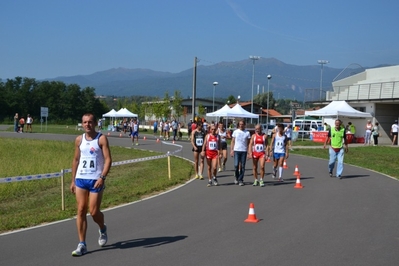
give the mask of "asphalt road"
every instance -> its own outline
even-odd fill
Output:
[[[78,241],[74,219],[67,220],[22,231],[0,235],[0,265],[174,265],[337,265],[399,265],[399,211],[399,182],[384,175],[346,164],[342,180],[328,177],[326,160],[291,155],[283,175],[286,182],[278,183],[271,178],[271,164],[267,163],[266,187],[252,187],[251,161],[247,161],[246,186],[240,187],[233,184],[233,163],[229,157],[226,171],[218,174],[220,186],[207,188],[206,181],[194,180],[179,188],[161,195],[106,211],[105,216],[109,238],[107,245],[101,249],[97,244],[98,230],[90,217],[87,239],[89,253],[81,257],[72,257],[71,253]],[[34,138],[73,141],[74,136],[43,134],[22,134],[1,132],[0,137]],[[149,138],[137,148],[166,152],[173,148]],[[262,220],[258,223],[245,223],[250,203],[254,203],[257,218]],[[129,138],[109,136],[111,145],[130,146]],[[294,189],[296,179],[293,175],[295,164],[299,167],[303,189]],[[178,142],[184,145],[180,156],[192,159],[192,154],[188,142]]]

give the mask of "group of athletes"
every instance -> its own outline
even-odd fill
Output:
[[[249,132],[245,129],[245,120],[240,120],[237,129],[233,131],[232,138],[230,155],[234,158],[235,178],[234,183],[243,186],[244,184],[243,180],[245,169],[245,163],[247,159],[252,159],[254,181],[253,186],[259,186],[264,187],[265,167],[266,160],[273,159],[273,171],[272,176],[274,180],[277,176],[280,183],[284,181],[282,177],[284,160],[288,159],[289,155],[290,132],[290,128],[284,128],[284,124],[277,124],[271,135],[270,146],[269,143],[269,136],[263,133],[259,124],[255,126],[255,133],[251,136]],[[208,181],[207,186],[218,186],[217,172],[225,171],[225,165],[227,161],[227,132],[222,122],[217,125],[211,124],[208,131],[204,130],[202,122],[197,122],[196,127],[191,133],[190,138],[194,155],[195,178],[203,180],[204,162],[206,158]],[[258,169],[261,173],[258,179]]]

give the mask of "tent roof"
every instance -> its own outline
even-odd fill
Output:
[[[233,114],[234,115],[230,115],[234,117],[252,118],[259,118],[259,115],[249,112],[242,108],[240,104],[236,104],[231,110]]]
[[[215,117],[220,117],[229,116],[229,113],[231,113],[231,108],[227,104],[220,109],[214,112],[208,113],[207,112],[206,116]]]
[[[369,113],[362,112],[357,110],[352,107],[345,101],[332,101],[332,102],[323,108],[313,111],[305,111],[305,115],[312,116],[323,116],[321,117],[329,116],[333,116],[337,117],[341,116],[348,117],[371,117],[373,116]]]
[[[115,117],[116,112],[117,114],[116,110],[113,109],[111,110],[105,114],[101,115],[104,117]]]
[[[125,108],[121,108],[120,110],[116,112],[115,117],[138,117],[138,115],[131,112],[127,109]]]

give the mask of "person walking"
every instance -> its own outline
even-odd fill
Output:
[[[20,129],[20,133],[23,133],[24,131],[25,120],[24,117],[22,117],[19,119]]]
[[[177,119],[174,119],[171,124],[171,126],[173,133],[173,141],[174,141],[178,140],[176,139],[179,125],[177,121],[175,120]]]
[[[343,163],[344,159],[344,153],[348,153],[348,144],[346,138],[345,128],[341,127],[342,121],[338,119],[335,122],[335,127],[331,128],[329,132],[323,147],[325,149],[328,143],[330,143],[329,152],[329,163],[328,168],[330,177],[333,177],[333,171],[335,166],[335,162],[338,161],[337,165],[336,176],[338,179],[342,179],[342,174],[344,167]]]
[[[376,122],[372,130],[373,142],[373,146],[377,146],[378,144],[378,139],[380,134],[379,131],[380,127],[379,129],[379,124],[380,123]]]
[[[225,165],[227,161],[227,138],[227,132],[225,128],[224,129],[224,125],[221,121],[221,123],[219,123],[217,132],[220,138],[221,142],[221,156],[219,157],[218,164],[218,170],[219,172],[227,170],[225,169]]]
[[[221,155],[221,143],[220,138],[216,131],[216,127],[213,123],[210,126],[210,132],[205,137],[204,143],[202,149],[201,156],[206,157],[207,163],[208,184],[206,185],[209,187],[213,185],[218,187],[218,182],[216,177],[217,171],[218,160]]]
[[[111,154],[107,137],[100,133],[95,131],[97,121],[94,115],[90,113],[85,113],[82,118],[82,124],[85,134],[78,136],[75,140],[75,150],[72,165],[72,181],[70,187],[70,191],[76,196],[77,208],[77,216],[76,220],[79,242],[76,250],[72,251],[72,256],[81,256],[87,253],[86,237],[87,227],[87,214],[88,208],[94,221],[99,227],[99,237],[98,242],[99,246],[104,246],[107,242],[107,228],[104,222],[104,215],[100,210],[101,202],[105,186],[106,177],[110,169],[112,161]]]
[[[395,120],[391,127],[390,135],[393,137],[392,141],[392,145],[397,145],[398,135],[398,120]]]
[[[192,149],[194,156],[194,166],[196,175],[195,178],[202,180],[203,180],[204,157],[201,154],[203,145],[206,133],[203,131],[202,126],[202,122],[198,122],[195,130],[192,131],[191,141]]]
[[[244,180],[245,168],[247,156],[248,147],[250,138],[250,132],[245,129],[245,120],[240,120],[238,124],[238,128],[233,131],[230,151],[230,155],[234,158],[235,178],[234,183],[244,187]]]
[[[277,176],[277,169],[278,171],[278,181],[283,182],[283,168],[284,160],[288,159],[289,155],[289,151],[287,143],[288,143],[288,139],[286,135],[284,133],[284,125],[282,124],[277,124],[276,128],[277,128],[276,132],[273,136],[271,141],[270,150],[273,157],[273,171],[272,176],[274,180]]]
[[[132,144],[133,146],[136,138],[136,146],[139,145],[138,139],[139,135],[139,128],[138,123],[136,119],[131,119],[130,126],[130,134],[132,142]]]
[[[371,122],[371,120],[368,120],[366,125],[365,128],[366,129],[365,136],[365,140],[364,145],[368,144],[369,145],[370,145],[371,137],[372,130],[373,126]]]
[[[252,158],[253,166],[253,171],[254,181],[253,186],[258,186],[264,187],[265,163],[266,156],[265,152],[267,148],[268,144],[267,135],[261,132],[261,125],[257,124],[255,127],[255,133],[251,137],[249,145],[248,154],[248,158]],[[258,163],[260,166],[260,179],[258,182]]]

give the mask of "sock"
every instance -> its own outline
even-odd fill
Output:
[[[280,166],[279,169],[279,178],[283,177],[282,176],[283,171],[283,167]]]
[[[104,229],[100,229],[101,234],[102,233],[105,233],[107,229],[106,225],[105,227],[104,225]]]
[[[82,244],[86,246],[86,242],[85,241],[81,241],[81,242],[78,243],[81,244]]]

